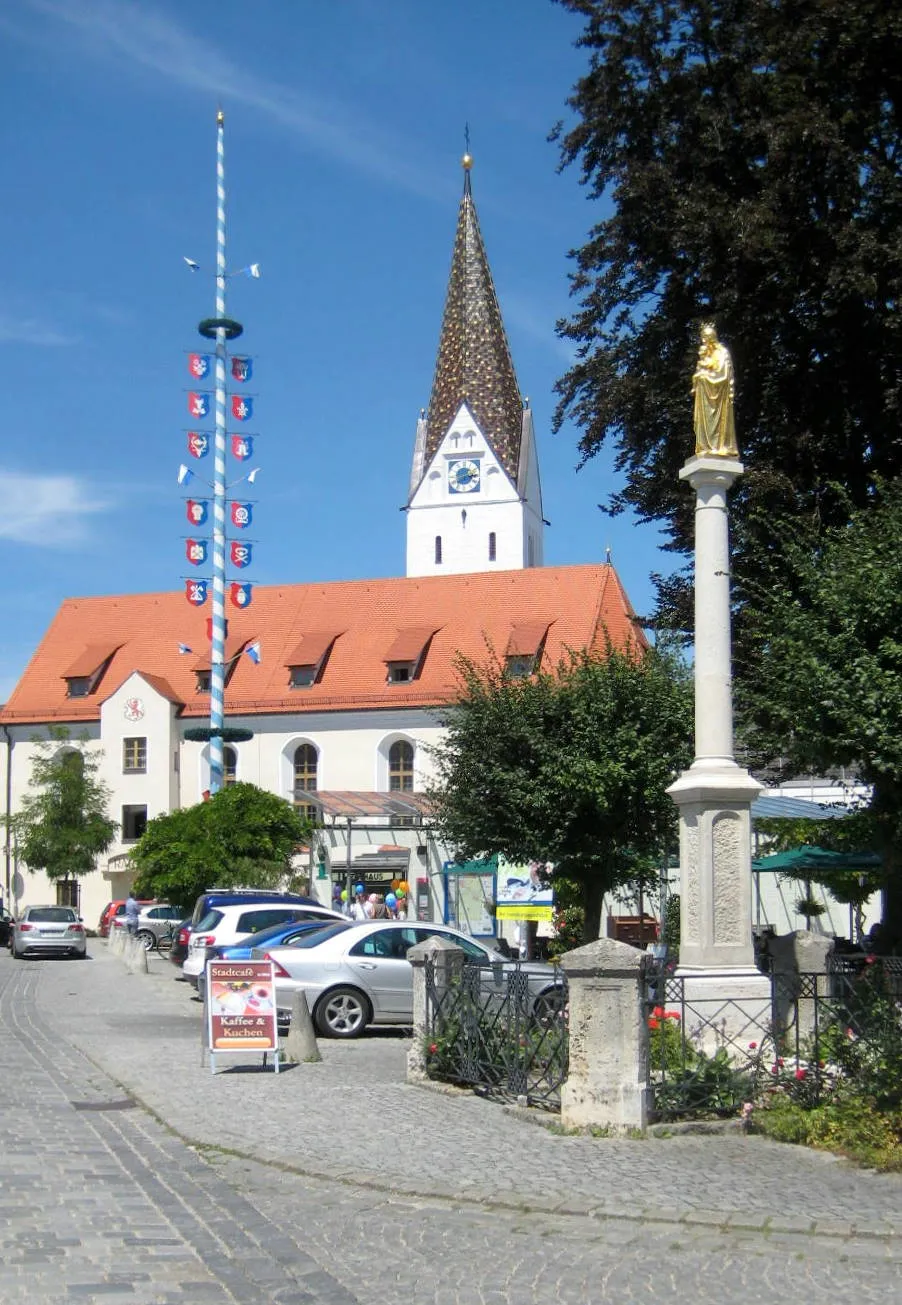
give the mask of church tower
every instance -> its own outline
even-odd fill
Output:
[[[463,155],[464,184],[430,402],[418,421],[407,508],[407,576],[413,576],[508,570],[543,565],[543,521],[540,485],[532,414],[522,401],[471,193],[471,156]]]

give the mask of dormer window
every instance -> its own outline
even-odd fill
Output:
[[[340,632],[332,631],[308,632],[287,656],[286,663],[289,674],[289,686],[292,690],[312,687],[322,679],[335,641],[340,637]]]
[[[224,650],[223,675],[223,683],[224,687],[228,685],[243,651],[250,641],[247,637],[233,637],[226,640]],[[206,652],[195,663],[193,668],[195,676],[195,692],[199,694],[211,692],[212,671],[211,654]]]
[[[539,669],[545,641],[550,624],[547,620],[539,622],[530,622],[513,626],[509,638],[505,652],[505,674],[510,678],[525,678]]]
[[[88,645],[63,675],[67,685],[67,697],[72,698],[83,698],[95,692],[114,655],[121,645]]]
[[[387,668],[387,683],[408,683],[418,678],[422,670],[431,640],[437,632],[436,627],[410,627],[400,630],[384,657]]]

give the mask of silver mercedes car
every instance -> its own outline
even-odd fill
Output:
[[[304,947],[280,946],[253,948],[252,959],[271,959],[274,963],[276,995],[280,1026],[288,1023],[293,992],[303,990],[319,1034],[335,1038],[357,1038],[369,1024],[411,1025],[413,1014],[413,972],[406,953],[411,947],[432,937],[441,937],[460,946],[470,958],[489,966],[487,983],[503,984],[507,972],[517,970],[526,977],[532,1010],[540,1016],[558,1010],[566,1003],[566,986],[560,970],[540,962],[512,962],[491,946],[491,941],[483,942],[441,924],[373,921],[350,926],[325,927],[318,936],[321,941],[305,940]]]

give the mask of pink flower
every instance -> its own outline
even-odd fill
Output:
[[[751,1041],[753,1042],[749,1042],[748,1046],[750,1050],[756,1050],[758,1045],[756,1041]]]
[[[437,1053],[438,1049],[437,1043],[434,1042],[429,1045],[428,1050],[429,1054],[433,1054],[433,1055]]]
[[[806,1075],[806,1070],[800,1067],[795,1070],[795,1078],[797,1081],[801,1081],[805,1079]]]
[[[876,959],[876,954],[867,954],[865,957],[865,964],[871,965],[875,963]]]

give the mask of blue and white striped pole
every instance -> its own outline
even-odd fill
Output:
[[[210,738],[209,743],[210,771],[210,793],[215,794],[221,789],[223,780],[223,744],[225,665],[225,520],[226,498],[226,255],[224,132],[224,115],[221,109],[217,112],[217,219],[216,306],[215,396],[215,426],[213,504]]]

